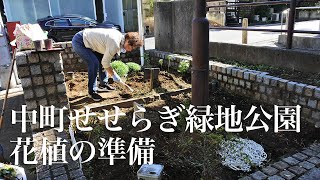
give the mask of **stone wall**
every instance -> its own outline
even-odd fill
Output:
[[[288,68],[306,72],[312,72],[316,73],[320,72],[320,54],[316,51],[308,51],[296,49],[287,49],[275,47],[268,47],[247,45],[235,44],[214,42],[210,42],[209,47],[209,57],[213,57],[220,58],[228,60],[235,60],[252,64],[263,64],[277,67]]]
[[[309,49],[320,50],[320,37],[315,35],[313,36],[293,36],[292,43],[292,47],[294,48],[305,49]],[[278,43],[284,46],[286,45],[287,41],[287,35],[285,34],[283,34],[278,36]]]
[[[72,43],[70,42],[62,42],[60,43],[55,43],[54,45],[55,47],[59,47],[64,49],[61,53],[62,58],[63,60],[64,72],[80,72],[87,71],[87,67],[86,62],[81,59],[74,51],[72,47]],[[139,49],[132,52],[123,54],[121,52],[120,56],[116,55],[113,59],[114,60],[120,60],[120,59],[125,62],[135,62],[140,64],[140,53]]]
[[[194,1],[190,0],[183,0],[181,1],[173,1],[155,2],[154,6],[155,38],[155,45],[156,49],[163,51],[168,51],[175,53],[181,53],[192,54],[192,21],[194,17]]]
[[[40,127],[40,106],[53,106],[58,109],[67,108],[64,112],[63,117],[63,124],[69,126],[69,121],[68,117],[69,113],[68,109],[70,108],[66,91],[65,78],[62,63],[61,51],[46,51],[42,52],[26,51],[18,52],[16,56],[16,61],[19,75],[21,79],[21,82],[24,93],[25,102],[27,106],[27,111],[36,111],[36,123],[31,125],[33,133],[33,146],[35,149],[35,157],[38,162],[36,167],[37,179],[41,180],[44,179],[55,179],[66,180],[70,179],[81,180],[87,179],[84,177],[78,161],[73,161],[66,150],[67,163],[48,165],[43,165],[41,153],[43,140],[45,136],[51,145],[56,142],[58,138],[61,138],[68,141],[66,146],[68,150],[72,146],[68,139],[67,133],[63,131],[59,133],[53,128],[59,126],[60,115],[58,111],[54,111],[54,125],[49,124],[42,127]],[[29,112],[29,119],[31,119],[31,115]]]
[[[293,106],[300,105],[302,110],[301,117],[302,120],[306,120],[320,127],[320,87],[305,84],[291,81],[277,77],[271,76],[266,72],[257,71],[241,68],[226,64],[210,61],[209,77],[218,80],[221,87],[230,92],[251,98],[257,101],[274,105],[288,105]],[[177,68],[180,61],[186,60],[190,61],[192,58],[160,51],[153,50],[148,52],[153,62],[156,62],[160,59],[164,59],[164,63],[167,63],[170,58],[172,68]]]

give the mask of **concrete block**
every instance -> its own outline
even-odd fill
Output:
[[[311,117],[314,119],[320,120],[320,112],[318,111],[312,111]]]
[[[52,172],[53,176],[56,177],[60,175],[66,174],[66,171],[64,167],[59,167],[61,168],[53,169]]]
[[[27,78],[21,78],[21,83],[23,88],[31,87],[32,86],[32,82],[31,77]]]
[[[48,171],[42,171],[38,173],[38,178],[39,180],[47,178],[50,178],[50,170],[46,170]]]
[[[61,83],[65,81],[64,74],[65,73],[60,73],[55,75],[55,80],[57,83]]]
[[[274,167],[280,170],[283,170],[289,167],[290,166],[286,163],[282,161],[279,161],[271,165]]]
[[[27,109],[28,110],[33,110],[37,109],[38,106],[36,101],[34,100],[28,100],[30,101],[26,101]]]
[[[300,166],[305,169],[309,170],[315,167],[315,165],[307,161],[302,161],[304,162],[299,163],[299,167]]]
[[[311,113],[311,109],[307,108],[302,108],[302,113],[303,115],[308,117],[308,115],[309,117]]]
[[[307,106],[315,109],[316,107],[317,109],[317,100],[311,99],[309,99],[308,102]]]
[[[263,78],[263,83],[266,85],[270,85],[270,81],[272,77],[273,76],[265,75]]]
[[[257,73],[250,73],[250,79],[251,81],[255,81],[257,77]]]
[[[239,80],[239,84],[241,87],[245,87],[245,81],[241,79]]]
[[[30,68],[31,75],[40,75],[41,74],[41,70],[40,65],[31,65]]]
[[[234,85],[237,85],[235,86],[239,85],[239,79],[235,78],[234,79]]]
[[[57,93],[57,90],[55,85],[48,85],[47,87],[46,85],[46,90],[48,95],[52,95]]]
[[[259,88],[259,92],[261,93],[265,93],[266,91],[266,87],[264,85],[260,85]]]
[[[309,157],[301,153],[297,153],[291,156],[293,157],[301,161],[302,161],[308,158]]]
[[[45,98],[43,98],[39,100],[38,103],[40,105],[45,106],[49,105],[47,99]]]
[[[241,79],[243,79],[243,75],[245,71],[243,70],[239,70],[237,73],[237,77]]]
[[[298,83],[294,82],[288,82],[287,85],[287,90],[291,92],[294,91],[295,91],[295,85]]]
[[[228,82],[228,76],[223,75],[225,76],[223,76],[223,81],[226,82]]]
[[[22,78],[30,76],[30,74],[31,74],[28,66],[19,66],[17,67],[18,73],[20,78]]]
[[[233,68],[232,71],[232,75],[233,77],[237,77],[237,72],[238,74],[239,69]]]
[[[316,86],[313,86],[309,85],[305,87],[304,95],[310,97],[312,97],[314,92],[316,88]]]
[[[252,174],[251,175],[252,178],[256,180],[260,180],[265,179],[268,177],[267,175],[260,171],[258,171]]]
[[[299,104],[305,106],[307,103],[307,101],[305,97],[300,96],[299,99]]]
[[[292,166],[294,167],[289,167],[288,170],[289,170],[295,174],[298,175],[300,175],[307,171],[307,170],[299,166]]]
[[[287,85],[289,82],[288,80],[283,79],[279,79],[278,82],[278,87],[281,89],[285,90]]]
[[[53,84],[54,82],[54,76],[52,75],[46,75],[45,77],[44,75],[44,80],[45,84]]]
[[[32,89],[25,89],[24,92],[24,98],[26,99],[30,99],[34,98],[34,94]]]
[[[250,72],[244,72],[244,75],[243,76],[245,80],[250,80]]]
[[[319,99],[320,101],[320,88],[316,88],[315,91],[315,95],[314,93],[315,98]]]
[[[270,177],[269,176],[268,180],[285,180],[285,179],[277,175],[274,175]]]
[[[276,87],[278,84],[278,80],[279,82],[280,78],[274,77],[272,77],[270,81],[270,85],[274,87]]]
[[[59,84],[57,85],[57,89],[59,93],[66,93],[66,87],[64,82],[63,84]]]
[[[68,180],[68,178],[67,174],[64,174],[53,178],[53,180]]]
[[[299,83],[301,84],[296,84],[295,92],[300,95],[302,95],[304,88],[308,85],[304,84]]]
[[[306,149],[302,151],[302,153],[307,155],[310,156],[317,156],[318,153],[317,152],[310,149]]]
[[[251,89],[251,84],[252,86],[251,82],[247,81],[245,82],[246,86],[247,89]]]
[[[29,62],[27,62],[27,57],[26,53],[21,52],[17,52],[16,55],[16,62],[17,66],[25,65]]]
[[[266,75],[262,74],[258,74],[256,78],[256,81],[259,82],[263,82],[263,77]]]
[[[266,90],[267,95],[272,95],[273,93],[273,89],[271,87],[267,87]]]
[[[32,77],[33,85],[35,86],[39,86],[44,84],[43,77],[41,76],[34,76],[36,77]]]
[[[29,54],[28,55],[28,63],[30,64],[34,64],[40,62],[40,59],[39,54],[35,53],[31,53]]]
[[[289,171],[285,170],[286,171],[282,171],[280,174],[280,176],[287,180],[290,180],[294,178],[295,177],[297,176]]]
[[[83,171],[80,169],[76,169],[78,170],[74,170],[70,172],[69,171],[70,177],[70,178],[74,179],[75,178],[82,177],[83,175]]]
[[[276,174],[280,171],[279,170],[273,167],[269,166],[264,168],[263,167],[262,172],[269,176],[271,176]]]
[[[316,165],[316,166],[320,165],[320,159],[317,157],[311,157],[311,158],[307,160],[307,161]]]
[[[44,87],[39,87],[34,90],[35,92],[36,97],[41,97],[45,96],[46,92],[45,94],[45,90]]]
[[[46,73],[47,74],[52,73],[54,68],[53,69],[52,64],[45,63],[47,64],[43,64],[41,65],[42,73]]]

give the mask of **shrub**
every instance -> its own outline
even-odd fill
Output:
[[[180,73],[187,73],[189,69],[190,65],[190,61],[180,61],[178,69],[179,74]]]
[[[127,76],[128,72],[129,72],[129,68],[126,64],[121,61],[115,61],[111,63],[111,66],[116,72],[120,77],[124,77]]]
[[[132,72],[133,74],[138,72],[141,71],[141,66],[138,64],[133,62],[129,62],[125,64],[129,67],[129,71],[130,75]]]

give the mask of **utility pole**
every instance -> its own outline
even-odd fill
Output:
[[[196,106],[203,106],[208,104],[209,92],[208,88],[209,84],[209,78],[208,80],[209,74],[209,23],[206,17],[206,0],[195,0],[195,17],[192,24],[192,58],[193,56],[192,65],[192,104]]]

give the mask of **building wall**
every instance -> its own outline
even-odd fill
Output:
[[[61,0],[3,0],[5,9],[6,16],[8,21],[19,21],[24,24],[27,23],[36,23],[37,19],[46,17],[47,16],[57,15],[70,14],[79,14],[95,19],[95,15],[94,0],[67,0],[69,1]]]

